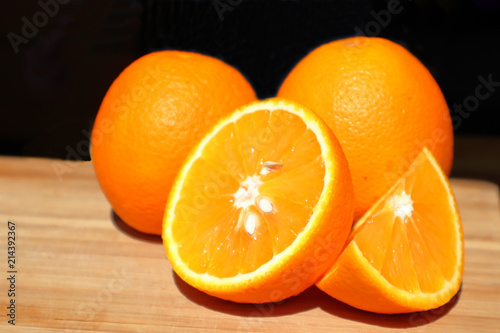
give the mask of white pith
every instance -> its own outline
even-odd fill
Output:
[[[406,217],[411,218],[414,210],[413,205],[413,201],[410,194],[408,194],[404,191],[400,194],[395,194],[388,199],[388,201],[393,207],[394,215],[401,218],[404,221]]]
[[[256,199],[259,195],[259,187],[263,184],[258,175],[252,175],[254,176],[249,176],[241,183],[239,188],[234,195],[234,207],[239,209],[240,208],[245,209],[254,204]]]
[[[249,212],[248,208],[252,206],[257,206],[260,211],[264,213],[269,213],[273,212],[274,208],[273,204],[270,199],[261,196],[259,190],[260,187],[263,183],[260,175],[266,175],[271,172],[278,170],[283,165],[273,162],[264,162],[258,175],[247,176],[245,180],[241,182],[240,186],[234,194],[234,201],[233,206],[237,209],[241,209],[243,218],[239,221],[243,221],[245,231],[251,236],[253,236],[259,223],[259,217],[255,214]]]

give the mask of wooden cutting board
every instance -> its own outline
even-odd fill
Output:
[[[314,287],[297,296],[278,304],[255,305],[251,304],[237,304],[213,298],[188,286],[174,274],[166,257],[159,237],[141,235],[130,229],[114,215],[98,185],[90,162],[73,162],[44,159],[0,157],[0,252],[1,258],[0,301],[0,332],[86,332],[90,331],[123,332],[382,332],[392,329],[406,328],[415,332],[500,332],[500,216],[498,188],[493,183],[461,179],[451,179],[464,225],[466,255],[465,272],[461,291],[445,306],[431,311],[400,315],[378,315],[354,309],[324,294]],[[8,323],[9,303],[13,297],[7,296],[10,288],[7,243],[9,228],[8,220],[15,223],[15,326]]]

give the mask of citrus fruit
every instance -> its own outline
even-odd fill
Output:
[[[347,161],[340,146],[333,133],[317,115],[296,103],[280,99],[269,99],[244,106],[222,120],[204,137],[187,158],[176,179],[168,199],[163,228],[163,239],[167,255],[175,272],[188,284],[211,295],[232,301],[253,303],[276,302],[299,293],[316,282],[334,262],[344,245],[352,226],[353,192]]]
[[[163,215],[168,194],[176,174],[189,151],[217,121],[220,117],[231,112],[236,108],[257,99],[254,90],[245,78],[233,67],[215,58],[197,53],[178,51],[157,51],[141,57],[128,66],[115,80],[106,94],[96,117],[91,139],[91,155],[98,180],[103,191],[116,213],[125,222],[134,228],[145,233],[161,235]]]
[[[450,171],[453,157],[453,129],[447,105],[440,88],[430,73],[421,62],[402,46],[383,38],[367,37],[354,37],[331,42],[321,46],[312,51],[295,66],[282,83],[277,95],[294,100],[316,112],[330,126],[340,142],[348,159],[353,181],[355,196],[355,219],[359,218],[379,198],[384,194],[405,171],[424,146],[428,146],[447,175]]]
[[[337,299],[360,309],[381,313],[400,313],[427,310],[446,304],[459,290],[464,268],[464,247],[462,225],[454,196],[447,178],[428,149],[424,148],[405,175],[359,220],[355,223],[347,246],[329,272],[317,283],[318,287]]]

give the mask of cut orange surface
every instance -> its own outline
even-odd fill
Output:
[[[353,190],[347,161],[334,134],[322,120],[312,112],[293,102],[281,99],[270,99],[246,105],[220,121],[202,140],[189,155],[175,181],[167,203],[162,235],[168,258],[175,272],[190,285],[211,295],[232,301],[253,303],[276,302],[299,293],[315,283],[332,265],[344,246],[352,226],[353,208]]]
[[[455,199],[447,178],[430,152],[425,147],[406,173],[354,226],[346,248],[330,271],[317,283],[318,287],[337,299],[357,308],[378,313],[400,313],[427,310],[446,304],[459,290],[464,269],[464,247],[462,226]]]

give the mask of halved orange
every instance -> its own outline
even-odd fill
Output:
[[[219,122],[192,151],[178,174],[167,202],[162,235],[168,258],[175,272],[188,284],[211,295],[232,301],[253,303],[276,302],[299,293],[315,283],[332,265],[344,246],[352,226],[353,208],[353,188],[347,162],[342,150],[333,133],[323,121],[311,111],[293,102],[282,99],[269,99],[244,106]]]
[[[378,313],[400,313],[427,310],[446,304],[459,290],[464,268],[464,247],[462,225],[454,196],[447,178],[428,149],[424,148],[405,175],[354,225],[347,246],[331,269],[317,284],[319,288],[335,298],[357,308]]]

